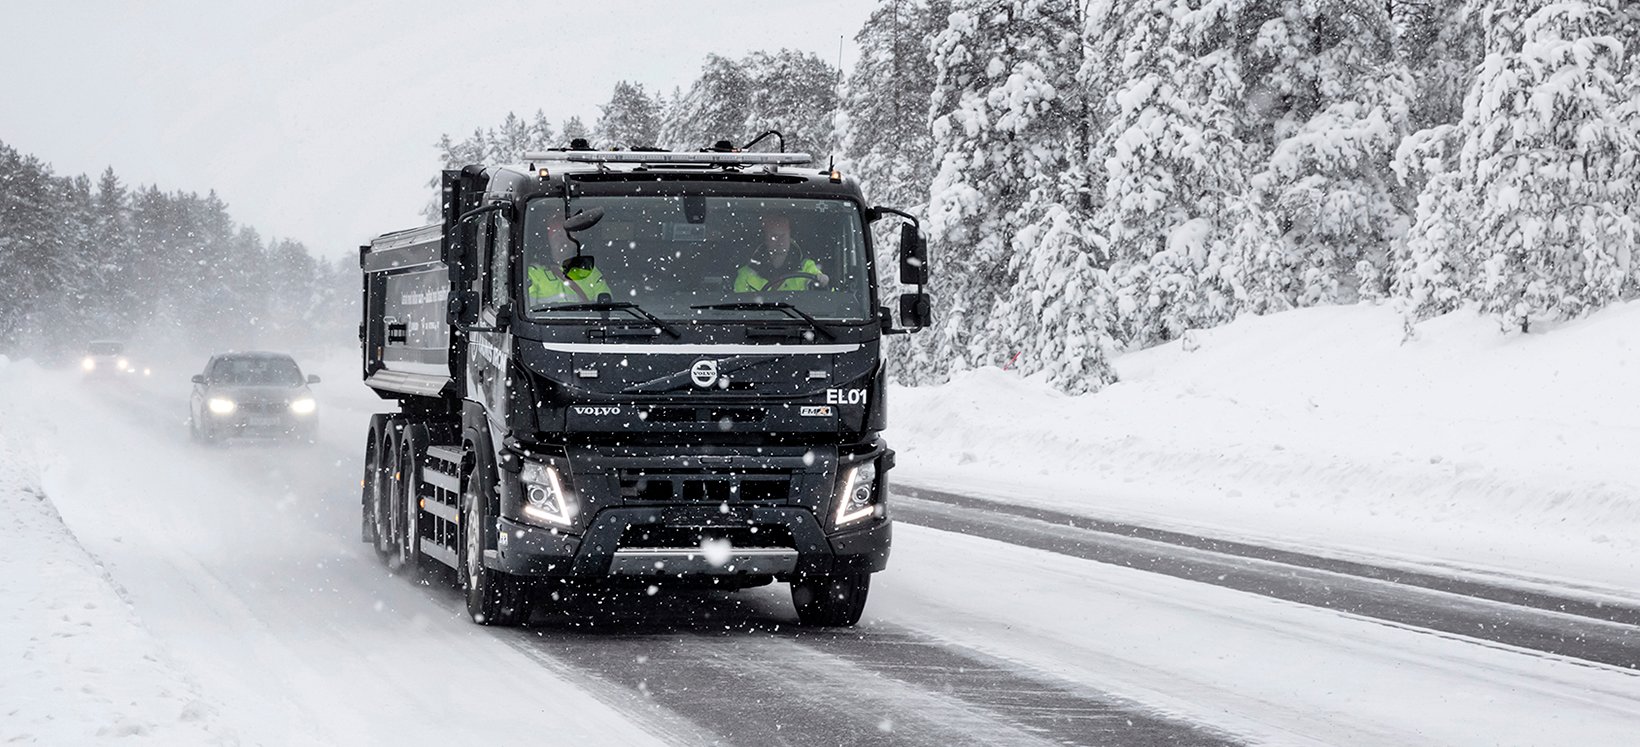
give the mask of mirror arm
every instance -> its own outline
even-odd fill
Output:
[[[920,232],[920,221],[912,214],[893,208],[878,206],[867,209],[867,214],[868,222],[875,222],[888,215],[895,215],[905,219],[913,225]]]

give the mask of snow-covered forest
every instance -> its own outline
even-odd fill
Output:
[[[87,339],[142,339],[149,350],[157,346],[282,347],[345,343],[354,324],[358,290],[357,268],[315,257],[300,242],[262,237],[254,228],[238,225],[216,193],[167,192],[154,185],[131,188],[108,168],[94,182],[86,176],[57,176],[48,164],[0,143],[0,286],[0,354],[22,352],[51,359],[81,352]]]
[[[1409,324],[1465,306],[1491,315],[1506,334],[1580,316],[1640,290],[1632,255],[1640,228],[1640,64],[1640,5],[1617,0],[883,0],[855,38],[859,52],[847,76],[816,54],[785,49],[706,58],[691,85],[660,92],[639,81],[619,81],[596,116],[541,107],[434,144],[444,165],[516,161],[522,153],[585,137],[602,147],[702,148],[722,138],[741,143],[770,128],[783,132],[785,149],[813,152],[861,179],[871,200],[918,213],[931,240],[937,324],[929,333],[892,340],[902,383],[938,383],[961,369],[1004,364],[1071,392],[1094,391],[1115,378],[1112,357],[1249,315],[1323,304],[1385,302],[1401,310]],[[48,165],[7,148],[0,151],[0,321],[0,349],[33,348],[150,328],[200,339],[287,342],[294,330],[347,339],[356,271],[234,223],[217,196],[126,187],[110,170],[97,180],[53,175]],[[900,291],[885,272],[885,298]]]
[[[659,146],[690,150],[779,128],[789,149],[835,156],[878,203],[911,208],[923,217],[935,263],[936,330],[904,341],[898,372],[907,383],[938,383],[959,369],[1008,364],[1071,392],[1093,391],[1113,379],[1112,354],[1183,337],[1238,317],[1319,304],[1394,303],[1412,323],[1467,305],[1492,315],[1506,332],[1580,316],[1638,290],[1633,254],[1640,211],[1634,175],[1640,144],[1640,5],[1617,0],[884,0],[855,38],[861,52],[845,82],[826,60],[790,49],[733,59],[710,57],[688,89],[649,93],[639,81],[618,83],[593,126],[572,115],[555,127],[543,110],[437,144],[446,164],[513,161],[524,151],[587,136],[601,147]]]

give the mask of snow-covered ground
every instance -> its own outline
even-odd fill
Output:
[[[1504,335],[1487,319],[1459,312],[1418,325],[1416,339],[1405,343],[1400,316],[1385,306],[1322,307],[1242,320],[1118,360],[1122,381],[1093,396],[1069,397],[995,368],[971,372],[944,386],[892,391],[889,440],[901,453],[895,480],[1003,500],[1388,562],[1458,569],[1636,601],[1640,565],[1640,385],[1640,302],[1633,301],[1549,331]]]
[[[455,594],[389,575],[357,535],[359,445],[368,413],[385,407],[358,382],[357,359],[344,350],[305,366],[318,374],[323,430],[315,448],[246,444],[216,450],[187,443],[184,400],[192,364],[161,365],[145,386],[116,389],[82,384],[75,374],[0,360],[0,584],[0,742],[77,743],[462,743],[539,736],[594,745],[701,741],[635,689],[626,700],[594,687],[568,661],[522,652],[513,638],[469,624]],[[1636,481],[1624,456],[1640,446],[1640,394],[1622,378],[1640,343],[1640,304],[1627,304],[1545,334],[1500,336],[1484,321],[1455,315],[1422,325],[1420,339],[1402,345],[1399,319],[1381,307],[1317,309],[1247,320],[1120,361],[1125,381],[1095,396],[1068,398],[999,370],[973,372],[943,387],[893,390],[890,442],[901,452],[897,481],[1316,550],[1535,579],[1550,586],[1626,598],[1640,552]],[[859,636],[899,630],[993,656],[1029,671],[1265,744],[1620,744],[1640,726],[1640,677],[1616,670],[995,542],[902,525],[889,572],[878,577]],[[862,707],[936,715],[962,705],[950,695],[874,678]],[[778,622],[791,614],[779,588],[747,592]],[[756,649],[775,657],[799,645],[760,638]],[[848,670],[808,654],[792,665]]]

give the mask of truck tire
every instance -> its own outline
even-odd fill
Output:
[[[458,571],[470,616],[476,624],[494,626],[517,626],[527,621],[530,610],[529,590],[523,580],[506,573],[488,568],[482,563],[485,546],[484,528],[495,520],[489,509],[491,491],[486,487],[490,473],[487,457],[470,451],[476,459],[472,460],[473,468],[463,479],[462,540],[458,561]]]
[[[399,559],[401,569],[415,572],[424,567],[421,549],[421,510],[419,500],[421,473],[427,442],[427,428],[425,424],[413,423],[406,426],[399,444],[397,463],[401,477],[395,497],[400,510]]]
[[[374,545],[376,541],[376,512],[372,502],[374,497],[374,480],[379,471],[375,455],[377,436],[376,431],[373,426],[367,434],[367,440],[361,484],[361,503],[360,507],[361,525],[361,542]]]
[[[371,538],[378,556],[385,562],[391,561],[396,551],[392,503],[391,499],[393,483],[392,476],[395,441],[393,437],[396,421],[391,418],[384,418],[380,428],[373,428],[371,434],[372,441],[367,447],[366,501],[372,523]]]
[[[791,583],[792,599],[802,625],[820,627],[853,626],[861,616],[868,596],[870,581],[870,573],[817,574]]]

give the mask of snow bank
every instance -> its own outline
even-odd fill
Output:
[[[16,425],[30,414],[0,409],[0,421],[9,425],[0,435],[0,516],[0,567],[7,571],[0,579],[0,702],[0,742],[56,744],[134,743],[139,744],[194,744],[227,741],[211,732],[212,709],[200,701],[195,690],[172,666],[99,565],[76,541],[39,485],[40,456],[18,438]]]
[[[1382,560],[1450,566],[1584,588],[1596,595],[1624,595],[1640,565],[1640,481],[1631,464],[1640,449],[1640,388],[1631,383],[1640,361],[1640,303],[1628,303],[1543,333],[1500,335],[1492,322],[1464,312],[1420,324],[1416,340],[1404,343],[1400,318],[1390,309],[1371,306],[1325,307],[1244,320],[1118,360],[1122,381],[1093,396],[1069,397],[995,368],[971,372],[941,387],[899,388],[890,394],[891,440],[901,453],[898,480],[1110,517],[1131,519]]]

